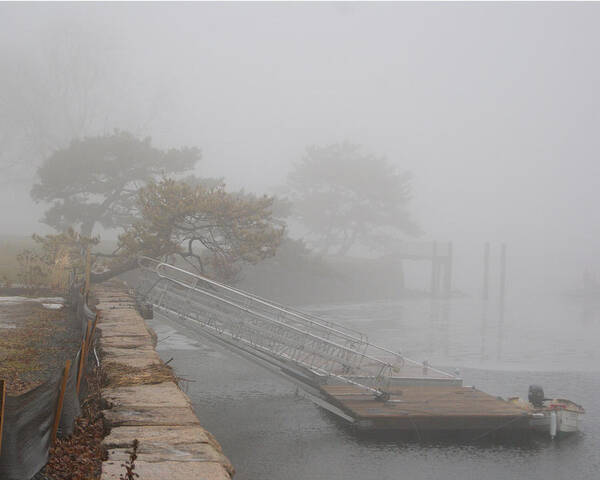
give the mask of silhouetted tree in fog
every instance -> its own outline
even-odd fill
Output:
[[[288,178],[293,204],[293,213],[308,230],[310,243],[322,253],[333,252],[344,256],[354,246],[359,244],[374,249],[380,248],[384,242],[400,234],[417,234],[418,228],[408,214],[407,208],[410,197],[410,175],[406,172],[399,172],[383,158],[362,151],[361,147],[348,143],[320,147],[309,147],[302,161],[295,165]]]
[[[102,280],[136,267],[137,255],[147,255],[155,258],[176,257],[203,274],[228,281],[234,280],[242,263],[253,264],[274,255],[281,241],[284,229],[272,216],[273,198],[240,192],[227,192],[223,183],[210,186],[199,183],[195,185],[166,178],[157,183],[150,183],[138,191],[137,198],[140,218],[119,237],[118,248],[110,258],[108,264],[109,269],[106,273],[95,276],[95,280]]]
[[[82,236],[90,237],[97,222],[106,228],[124,227],[133,223],[136,209],[137,190],[149,182],[168,174],[179,174],[191,171],[200,158],[200,151],[195,148],[172,149],[165,151],[153,147],[149,138],[141,140],[128,133],[119,131],[108,135],[75,140],[66,148],[57,151],[47,158],[37,172],[39,182],[34,185],[31,192],[32,198],[37,202],[46,202],[51,204],[42,221],[60,231],[73,226],[79,226]]]
[[[29,182],[37,167],[56,149],[65,148],[72,139],[105,133],[107,123],[140,135],[147,135],[154,120],[169,110],[174,102],[166,98],[169,92],[151,78],[144,78],[147,87],[140,88],[140,74],[133,62],[129,44],[118,35],[107,35],[104,27],[92,21],[79,24],[52,15],[43,30],[37,33],[34,28],[27,35],[33,43],[22,41],[0,46],[0,63],[2,67],[0,78],[0,183]]]

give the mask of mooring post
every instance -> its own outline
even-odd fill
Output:
[[[451,297],[452,283],[453,255],[453,246],[452,242],[448,242],[447,249],[448,247],[447,258],[445,264],[445,295],[448,297]]]
[[[432,263],[431,280],[431,297],[436,297],[437,293],[438,279],[439,271],[437,263],[437,243],[435,240],[432,244],[432,255],[431,259]]]
[[[484,267],[483,278],[482,299],[487,301],[489,296],[489,267],[490,247],[490,243],[486,242],[484,245]]]
[[[51,435],[51,446],[54,446],[56,439],[58,428],[63,407],[67,381],[69,374],[71,364],[71,360],[67,360],[65,365],[59,393],[58,401],[53,425]]]
[[[506,285],[506,244],[501,244],[500,263],[500,275],[499,298],[499,323],[498,327],[497,350],[497,359],[500,360],[502,355],[503,329],[504,325],[505,307]]]
[[[505,294],[506,290],[505,286],[506,280],[506,244],[502,242],[501,246],[500,261],[500,279],[499,302],[499,306],[500,320],[502,321],[504,317],[505,303]]]
[[[5,403],[6,395],[6,384],[5,380],[0,380],[0,454],[2,449],[2,437],[4,418]]]

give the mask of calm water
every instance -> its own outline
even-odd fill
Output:
[[[445,479],[600,479],[600,304],[573,299],[539,298],[513,299],[502,320],[492,302],[486,308],[479,302],[466,298],[435,302],[426,300],[350,305],[309,307],[313,312],[332,318],[369,333],[370,339],[419,360],[429,359],[434,364],[460,368],[466,384],[500,396],[526,395],[529,383],[540,383],[548,395],[563,394],[587,408],[584,434],[555,442],[541,439],[519,446],[492,444],[428,444],[359,437],[329,414],[296,394],[295,387],[258,366],[205,341],[191,327],[160,318],[151,322],[159,335],[159,351],[165,359],[171,358],[178,374],[190,380],[185,384],[202,424],[216,435],[238,472],[236,478],[242,480],[303,479]]]

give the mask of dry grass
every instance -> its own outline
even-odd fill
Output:
[[[34,242],[30,237],[22,236],[2,236],[0,239],[0,284],[9,285],[18,283],[19,265],[16,258],[19,253],[24,249],[34,247]]]
[[[48,281],[50,287],[63,291],[67,291],[69,286],[69,273],[72,269],[70,262],[70,258],[67,252],[63,252],[57,256],[54,264],[48,267]]]
[[[4,317],[14,321],[15,328],[0,328],[0,378],[7,380],[8,393],[12,395],[23,393],[45,380],[46,376],[59,366],[54,365],[63,361],[57,359],[71,352],[73,345],[63,339],[67,332],[68,326],[68,321],[65,310],[54,311],[44,309],[41,304],[34,302],[23,303],[2,306],[1,312]]]
[[[112,387],[151,384],[155,384],[170,381],[176,382],[176,378],[172,370],[169,366],[162,364],[155,364],[145,367],[133,367],[114,362],[110,362],[102,366],[103,381],[103,385]]]

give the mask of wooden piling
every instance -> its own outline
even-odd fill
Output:
[[[448,247],[447,257],[445,265],[445,295],[450,298],[451,295],[452,287],[453,253],[453,246],[452,242],[448,242]]]
[[[489,267],[490,247],[490,243],[486,242],[484,245],[484,267],[483,278],[482,299],[487,301],[489,297]]]
[[[502,243],[501,248],[500,259],[499,300],[498,307],[499,317],[497,341],[497,359],[501,361],[502,354],[503,332],[504,327],[505,307],[506,285],[506,244]]]
[[[437,294],[438,281],[439,271],[437,257],[437,243],[435,240],[432,244],[432,255],[431,260],[432,264],[430,293],[432,298],[436,298]]]
[[[56,439],[59,424],[64,402],[64,397],[66,389],[67,380],[69,375],[71,365],[71,361],[67,360],[64,368],[56,411],[53,425],[51,435],[51,446],[54,446]]]
[[[502,243],[501,247],[500,260],[500,274],[499,297],[499,307],[500,319],[503,320],[504,316],[505,304],[505,300],[506,286],[505,288],[506,280],[506,244]]]
[[[0,380],[0,454],[2,449],[2,437],[4,418],[5,403],[6,395],[6,384],[5,380]]]

